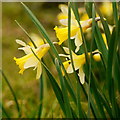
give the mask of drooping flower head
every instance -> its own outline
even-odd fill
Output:
[[[37,69],[37,72],[36,79],[39,79],[42,72],[42,69],[40,61],[38,60],[34,54],[35,53],[40,60],[46,53],[47,53],[50,48],[49,44],[44,44],[43,40],[41,38],[34,34],[32,34],[31,38],[32,38],[34,42],[37,47],[36,49],[30,41],[28,46],[27,44],[26,46],[26,43],[20,40],[17,40],[15,41],[23,47],[21,47],[17,49],[22,50],[24,51],[26,55],[20,58],[18,58],[14,57],[14,61],[15,60],[17,65],[18,65],[20,69],[19,73],[22,74],[23,74],[24,70],[31,67],[34,67],[34,70]],[[34,53],[32,51],[33,49]]]
[[[68,39],[68,7],[65,5],[60,5],[59,7],[61,10],[63,12],[58,15],[59,22],[60,22],[62,26],[61,27],[57,27],[57,26],[53,29],[56,31],[56,35],[59,40],[59,45],[61,45],[64,41]],[[76,53],[79,49],[79,48],[82,44],[83,43],[82,40],[80,29],[79,25],[76,19],[75,18],[73,11],[71,9],[71,33],[70,35],[71,39],[75,39],[75,41],[76,51],[75,49]],[[92,19],[87,19],[89,20],[81,21],[80,21],[83,32],[84,32],[89,28],[91,27],[92,23]],[[94,21],[99,21],[100,19],[100,17],[98,17],[94,19],[96,20]]]
[[[80,79],[80,81],[83,85],[85,81],[85,74],[83,70],[83,66],[86,62],[85,53],[81,54],[82,55],[77,55],[73,52],[72,51],[73,62],[75,69],[75,70],[79,70],[78,75]],[[63,64],[68,74],[69,73],[73,73],[73,69],[72,65],[71,60],[67,60],[68,61],[63,62]],[[100,61],[101,60],[100,53],[98,50],[96,50],[92,52],[93,55],[92,56],[95,61]],[[65,52],[68,54],[69,54],[69,49],[65,47],[64,48]],[[60,56],[67,57],[70,59],[70,55],[68,55],[60,54]],[[88,57],[90,57],[90,53],[88,53]],[[63,74],[64,76],[64,71]]]

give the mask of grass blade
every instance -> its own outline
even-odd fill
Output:
[[[112,106],[113,117],[117,118],[118,116],[118,110],[115,97],[115,85],[114,87],[115,84],[112,77],[112,73],[113,61],[114,56],[116,53],[114,52],[116,52],[115,48],[116,50],[115,46],[116,34],[116,29],[114,28],[113,32],[111,37],[109,50],[108,54],[108,58],[107,71],[106,70],[107,76],[107,83],[106,83],[108,86],[108,90],[109,96]]]
[[[5,114],[8,119],[9,117],[9,120],[11,120],[10,117],[6,111],[3,105],[0,105],[3,107],[1,108],[3,113]]]
[[[21,113],[19,105],[17,98],[13,89],[6,76],[3,72],[4,71],[0,70],[1,73],[9,88],[13,96],[14,100],[15,101],[18,113],[18,117],[21,117]]]
[[[28,37],[35,48],[37,48],[37,47],[30,36],[24,28],[19,24],[17,20],[14,21],[17,23],[17,24],[23,31]]]
[[[92,38],[90,48],[90,54],[89,67],[89,74],[88,78],[89,76],[88,81],[88,85],[89,83],[88,88],[88,118],[90,118],[90,100],[91,90],[90,85],[91,87],[90,83],[91,85],[91,75],[92,67],[91,69],[92,65],[91,67],[92,59],[92,50],[94,39],[95,25],[95,14],[94,5],[93,3],[92,10],[92,19],[93,17],[92,24]]]
[[[92,19],[92,7],[93,3],[91,2],[85,2],[85,8],[90,19],[91,17]]]
[[[38,118],[40,118],[42,113],[43,101],[43,92],[44,94],[43,88],[44,84],[43,86],[43,73],[40,78],[40,103],[39,107]]]
[[[103,26],[106,37],[108,45],[109,47],[110,36],[111,36],[109,27],[107,21],[105,20],[104,19],[100,11],[98,6],[97,6],[95,2],[95,7],[97,11],[98,15],[99,15]]]
[[[99,28],[97,24],[95,23],[96,24],[95,31],[95,39],[98,49],[102,54],[103,60],[104,60],[105,68],[107,65],[107,58],[108,52],[103,39]]]
[[[72,113],[71,112],[69,100],[67,91],[66,86],[64,81],[65,81],[61,71],[61,68],[57,59],[57,57],[55,60],[56,68],[58,72],[59,77],[61,85],[62,92],[65,106],[66,112],[67,117],[66,115],[67,118],[72,118]]]

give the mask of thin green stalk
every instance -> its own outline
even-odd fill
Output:
[[[56,68],[58,72],[59,80],[60,78],[61,87],[63,95],[64,102],[66,111],[66,115],[68,115],[65,117],[69,118],[72,118],[72,113],[71,112],[69,100],[67,91],[65,81],[64,83],[64,78],[61,71],[61,67],[60,67],[58,59],[56,57],[55,62]]]
[[[6,76],[3,72],[4,71],[0,70],[1,73],[9,88],[13,96],[14,100],[15,101],[18,113],[18,117],[20,118],[21,117],[21,113],[18,101],[15,93],[9,81]]]
[[[44,87],[43,82],[43,73],[40,78],[40,102],[38,114],[38,118],[41,118],[43,105],[43,94],[44,92],[43,85]]]
[[[93,17],[92,22],[92,38],[90,48],[90,53],[89,66],[89,70],[88,83],[89,84],[88,87],[88,118],[90,118],[90,102],[91,90],[90,88],[91,84],[90,86],[91,82],[91,75],[92,67],[91,69],[92,57],[92,50],[94,39],[95,25],[95,14],[94,3],[92,6],[92,19]]]
[[[6,116],[6,117],[10,119],[8,120],[11,120],[10,116],[8,114],[5,109],[3,105],[2,106],[2,111]]]
[[[28,37],[32,43],[35,48],[37,48],[37,47],[32,39],[25,29],[19,24],[17,20],[15,20],[16,23],[23,31]]]
[[[111,38],[110,42],[110,46],[108,54],[108,58],[107,71],[106,70],[107,76],[107,82],[106,83],[108,87],[108,91],[110,100],[112,105],[112,109],[113,115],[115,118],[118,116],[118,111],[117,108],[118,110],[115,97],[115,86],[113,85],[115,85],[112,77],[112,73],[113,61],[114,56],[116,53],[114,52],[116,52],[115,48],[116,50],[115,46],[116,34],[116,29],[114,28]]]

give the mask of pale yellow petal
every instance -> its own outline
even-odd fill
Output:
[[[24,65],[25,70],[26,69],[31,67],[35,67],[38,63],[39,62],[37,58],[33,55],[33,56],[26,61]]]
[[[30,48],[31,47],[27,45],[27,46],[19,48],[17,49],[22,50],[26,53],[25,54],[33,53],[32,52]]]
[[[42,45],[38,48],[36,52],[37,56],[41,59],[48,51],[50,49],[50,45],[48,44],[44,44]]]
[[[26,46],[26,43],[21,40],[17,39],[16,38],[16,43],[22,46]]]
[[[68,6],[64,4],[60,4],[59,7],[61,9],[62,13],[66,15],[67,17],[68,13]]]
[[[67,66],[67,73],[73,73],[73,69],[72,64],[69,64],[68,68]]]
[[[32,33],[31,32],[30,36],[37,47],[39,47],[39,46],[44,44],[44,43],[43,39],[36,34]],[[29,45],[33,47],[33,45],[30,41]]]
[[[68,17],[68,6],[64,4],[60,4],[59,7],[64,15]],[[74,19],[75,19],[74,13],[73,12],[71,8],[71,18]]]
[[[59,14],[58,14],[57,18],[59,19],[57,20],[66,19],[68,18],[65,14],[61,13]]]
[[[59,55],[59,56],[64,57],[69,57],[70,59],[70,55],[60,54]]]
[[[83,31],[84,33],[86,29],[91,27],[92,25],[92,18],[84,21],[80,21]],[[96,17],[95,20],[96,22],[100,20],[100,17]]]
[[[83,42],[82,41],[82,37],[80,31],[78,31],[75,38],[75,45],[76,47],[75,52],[77,52],[78,51],[80,46],[81,46]]]
[[[83,67],[80,67],[79,70],[78,76],[79,76],[81,84],[84,84],[85,82],[85,74],[83,70]]]
[[[63,47],[64,51],[68,54],[69,54],[69,48],[65,47]]]
[[[78,55],[74,54],[76,55],[73,55],[73,59],[75,70],[79,69],[80,67],[84,65],[86,61],[85,56],[85,54]]]
[[[37,65],[37,70],[36,79],[39,79],[42,73],[42,67],[40,61]]]

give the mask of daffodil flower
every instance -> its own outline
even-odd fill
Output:
[[[56,35],[59,40],[59,43],[58,44],[60,45],[65,41],[68,39],[68,7],[65,5],[61,5],[59,6],[62,12],[62,13],[59,14],[58,17],[59,20],[62,25],[63,26],[59,27],[56,26],[54,29],[56,31]],[[76,51],[75,49],[76,53],[79,49],[79,48],[82,44],[83,43],[82,40],[80,29],[79,25],[76,19],[75,18],[73,11],[71,11],[71,33],[70,35],[71,39],[75,39],[75,41]],[[81,21],[80,22],[84,33],[87,29],[88,27],[89,29],[92,25],[92,19],[87,19],[89,20]],[[100,17],[96,17],[95,20],[95,21],[99,21],[100,19]]]
[[[75,69],[75,70],[79,70],[78,75],[80,79],[81,84],[84,84],[85,80],[85,74],[83,70],[83,66],[86,62],[85,54],[84,53],[80,55],[77,55],[73,52],[72,51],[73,62]],[[73,70],[71,60],[67,60],[68,61],[63,62],[63,64],[68,74],[69,73],[73,73]],[[96,50],[92,52],[93,55],[92,56],[95,61],[100,61],[101,60],[100,53],[98,50]],[[69,54],[69,49],[65,47],[64,48],[65,52],[68,54]],[[70,55],[68,55],[60,54],[60,56],[67,57],[70,59]],[[90,53],[88,53],[88,57],[90,57]],[[64,76],[64,71],[63,74]]]
[[[30,41],[29,45],[26,45],[26,43],[20,40],[17,40],[15,41],[23,47],[17,49],[22,50],[24,51],[26,55],[20,58],[18,58],[14,57],[14,61],[15,60],[17,65],[18,65],[20,69],[19,73],[22,74],[23,74],[24,70],[30,68],[30,67],[34,67],[34,70],[37,69],[37,72],[36,79],[39,79],[42,73],[42,70],[41,63],[36,57],[34,54],[35,53],[40,60],[46,53],[47,53],[50,48],[49,44],[44,44],[43,40],[37,36],[36,35],[32,35],[32,38],[37,47],[38,48],[34,48],[34,47]],[[34,53],[30,50],[32,49],[34,52]]]

